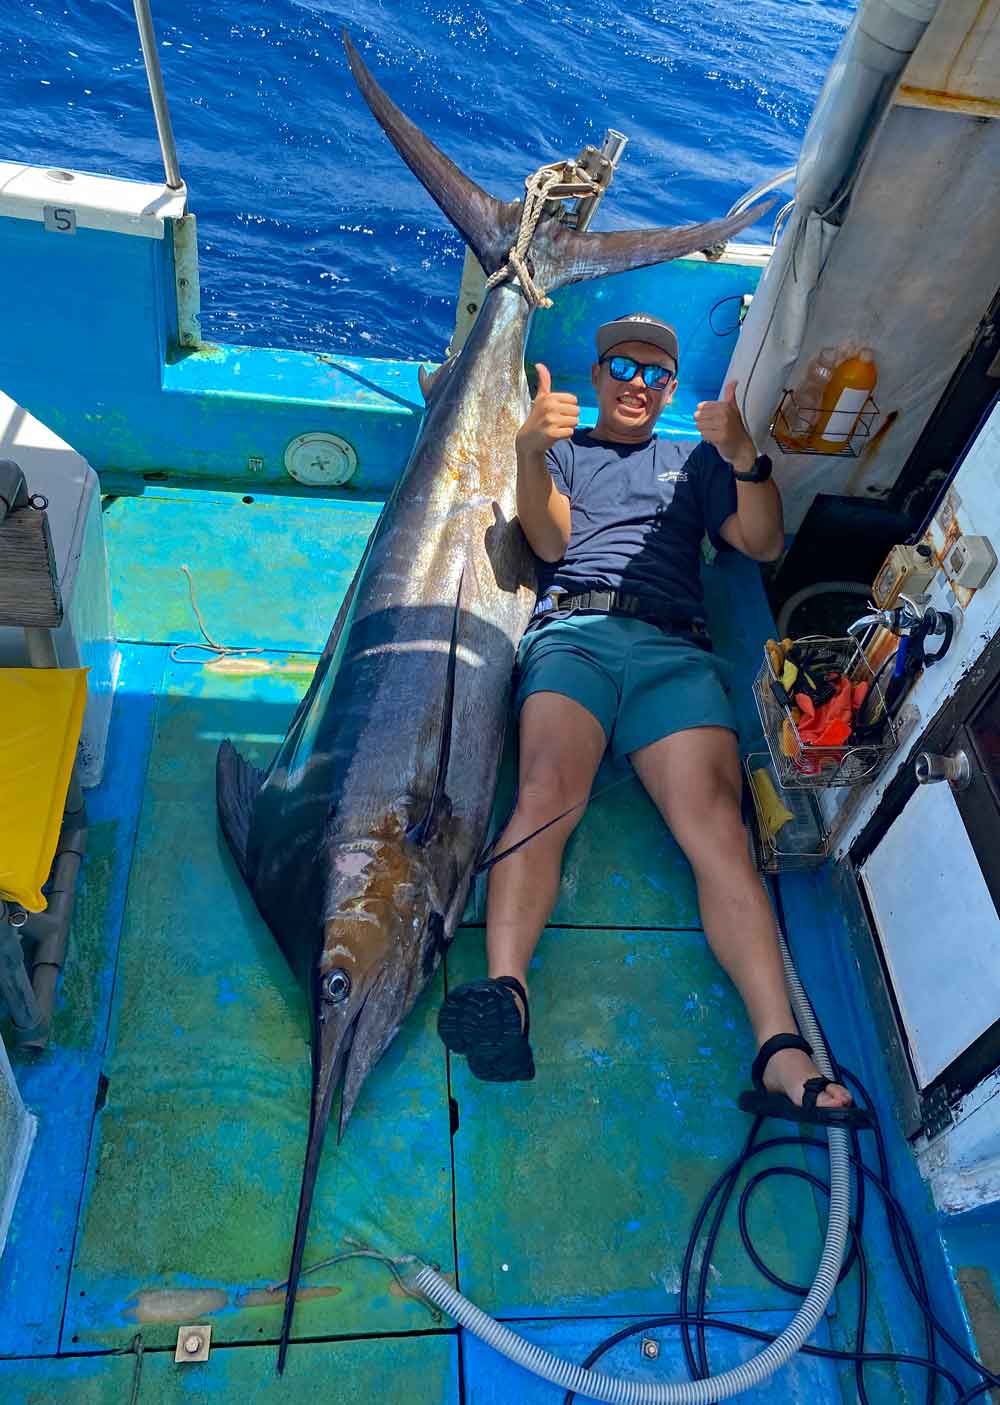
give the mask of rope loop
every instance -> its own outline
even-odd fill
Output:
[[[509,250],[506,263],[486,280],[486,289],[491,288],[508,279],[517,279],[531,308],[549,308],[553,303],[531,275],[526,262],[527,253],[548,201],[594,194],[600,187],[576,161],[564,161],[542,167],[527,177],[517,239]]]

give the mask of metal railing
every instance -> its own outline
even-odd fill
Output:
[[[793,166],[780,172],[775,176],[757,186],[738,199],[726,214],[732,216],[741,213],[765,195],[790,183],[794,183],[797,167]],[[776,245],[781,226],[790,214],[795,204],[794,198],[779,210],[772,230],[771,241],[772,247]]]
[[[139,35],[165,172],[166,185],[172,189],[180,189],[183,184],[180,174],[174,137],[157,48],[149,0],[133,0]]]

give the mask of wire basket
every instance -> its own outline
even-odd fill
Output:
[[[767,651],[754,685],[755,699],[779,786],[788,789],[817,789],[849,786],[873,780],[895,749],[898,741],[893,721],[886,711],[884,695],[858,642],[853,637],[834,638],[811,636],[795,641],[800,645],[814,646],[823,662],[815,671],[842,673],[854,684],[865,682],[869,689],[861,719],[863,726],[856,729],[842,746],[820,746],[802,740],[788,704],[783,701],[780,680],[776,678]]]
[[[799,401],[794,390],[786,388],[769,428],[772,437],[786,455],[811,455],[827,457],[858,457],[866,441],[872,436],[873,426],[880,413],[874,398],[869,395],[859,414],[856,409],[830,411],[825,429],[830,435],[828,442],[837,443],[843,436],[843,448],[811,447],[805,443],[823,412],[820,406],[804,404]]]
[[[812,869],[822,866],[828,856],[829,832],[823,820],[815,794],[811,790],[783,788],[779,785],[769,752],[757,752],[744,757],[744,766],[752,809],[750,828],[758,870],[767,873]]]

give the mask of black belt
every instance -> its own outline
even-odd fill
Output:
[[[668,632],[689,635],[702,647],[710,650],[711,646],[705,622],[701,618],[678,614],[660,609],[650,599],[629,593],[614,591],[591,591],[572,595],[551,592],[540,598],[529,623],[529,628],[542,623],[551,616],[572,611],[585,611],[621,615],[646,621]]]

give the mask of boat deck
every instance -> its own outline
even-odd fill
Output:
[[[302,1400],[544,1405],[562,1394],[516,1369],[406,1295],[377,1256],[321,1263],[356,1248],[414,1253],[442,1267],[477,1304],[574,1360],[632,1319],[677,1310],[681,1259],[701,1198],[742,1147],[749,1123],[734,1105],[753,1054],[751,1033],[736,994],[704,943],[690,869],[634,781],[594,802],[569,846],[561,897],[531,972],[537,1080],[527,1085],[481,1085],[439,1043],[433,1023],[445,987],[483,972],[482,892],[477,892],[445,964],[365,1088],[341,1147],[330,1136],[320,1173],[287,1373],[274,1375],[275,1347],[307,1125],[309,1066],[306,1003],[226,853],[215,824],[214,757],[224,736],[261,762],[285,733],[380,504],[147,488],[104,503],[122,661],[104,783],[89,794],[90,842],[51,1050],[15,1066],[25,1096],[42,1126],[0,1270],[0,1396],[9,1405]],[[790,937],[802,974],[840,1056],[873,1088],[904,1199],[950,1322],[962,1331],[925,1194],[893,1122],[875,1034],[828,875],[781,881]],[[735,666],[737,705],[750,742],[758,731],[748,684],[771,624],[756,568],[728,553],[704,572],[717,647]],[[750,1228],[771,1270],[808,1286],[819,1253],[826,1206],[806,1181],[773,1178],[754,1195]],[[710,1310],[766,1331],[780,1330],[799,1299],[770,1285],[744,1254],[732,1213],[711,1265]],[[902,1299],[882,1215],[872,1214],[865,1229],[871,1304],[868,1349],[924,1350],[917,1318]],[[746,1401],[856,1401],[852,1367],[802,1357]],[[677,1332],[659,1329],[659,1359],[645,1360],[636,1336],[603,1358],[601,1368],[639,1380],[687,1379]],[[917,1401],[926,1389],[922,1372],[875,1365],[865,1373],[872,1402]],[[269,652],[223,660],[171,649],[200,639],[181,564],[189,566],[207,629],[218,642]],[[842,1346],[853,1334],[857,1275],[842,1284],[817,1342]],[[173,1362],[178,1323],[212,1323],[211,1359],[183,1367]],[[718,1370],[756,1350],[751,1341],[712,1332],[709,1357]],[[826,1175],[823,1154],[782,1150],[775,1158]],[[509,802],[513,782],[507,756],[497,811]]]

